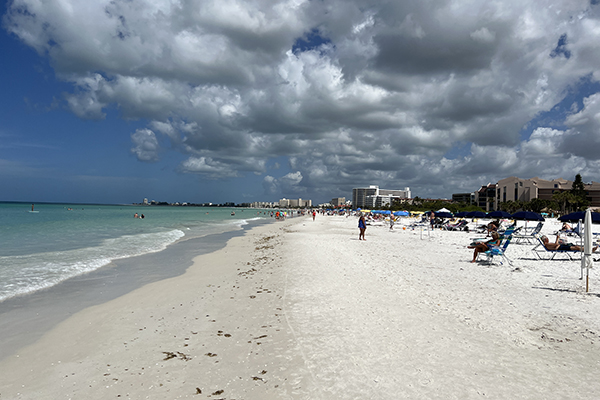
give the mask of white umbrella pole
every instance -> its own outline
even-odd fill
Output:
[[[590,209],[586,210],[584,225],[584,235],[583,239],[584,244],[583,248],[584,252],[582,255],[582,270],[585,266],[586,270],[586,294],[589,290],[589,270],[591,266],[592,262],[592,244],[593,246],[591,213]]]

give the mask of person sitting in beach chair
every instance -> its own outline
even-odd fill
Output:
[[[477,258],[479,254],[490,250],[493,246],[498,247],[501,242],[500,236],[495,230],[492,234],[492,239],[485,242],[477,242],[467,247],[474,250],[472,263],[476,262]]]
[[[547,250],[552,251],[583,251],[583,247],[562,241],[561,240],[558,234],[554,243],[550,242],[547,236],[541,236],[541,240]],[[596,252],[597,246],[592,249],[592,252]]]
[[[569,224],[565,222],[563,224],[561,228],[556,234],[563,234],[567,236],[572,236],[581,237],[581,232],[582,230],[579,222],[574,228]]]
[[[458,222],[454,224],[452,224],[448,223],[443,226],[443,229],[451,231],[457,231],[464,230],[468,231],[468,226],[467,228],[468,221],[467,221],[463,219]]]
[[[564,222],[560,230],[560,231],[564,232],[568,232],[573,230],[573,229],[570,224],[569,224],[566,222]]]
[[[501,246],[490,246],[489,250],[483,253],[487,257],[486,261],[490,264],[492,263],[495,256],[501,257],[503,261],[512,266],[512,261],[505,255],[508,245],[510,244],[512,237],[512,229],[510,232],[504,235],[500,235],[501,242]],[[499,263],[502,264],[502,262]]]
[[[498,230],[500,226],[500,221],[498,220],[494,221],[491,221],[487,226],[487,232],[489,236],[492,232],[498,231]]]

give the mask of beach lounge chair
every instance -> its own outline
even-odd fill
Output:
[[[536,234],[535,238],[538,242],[536,246],[532,250],[535,255],[541,260],[553,260],[556,255],[559,254],[565,255],[572,261],[576,259],[573,256],[578,254],[581,255],[581,251],[577,250],[550,250],[546,248],[540,236]],[[548,257],[546,256],[551,255]]]
[[[539,222],[536,227],[530,230],[521,229],[519,233],[513,234],[513,238],[516,243],[520,243],[525,242],[531,244],[536,243],[537,236],[540,232],[543,226],[543,222]]]
[[[505,235],[501,244],[499,247],[493,247],[489,250],[483,253],[487,257],[486,262],[490,264],[493,262],[494,257],[501,257],[505,261],[512,267],[512,262],[505,254],[506,250],[512,239],[512,234],[507,234],[509,235]],[[502,264],[502,261],[499,263]]]
[[[567,236],[571,236],[580,238],[582,237],[582,233],[581,220],[573,229],[569,230],[560,230],[555,233],[556,234],[563,234]]]
[[[458,222],[459,223],[453,224],[449,224],[449,223],[444,226],[443,229],[450,231],[457,231],[466,230],[468,233],[468,226],[467,228],[468,221],[463,219]]]
[[[498,231],[499,234],[501,239],[503,240],[508,237],[519,231],[520,228],[515,228],[515,226],[511,225],[503,231]],[[471,245],[477,244],[475,243],[477,242],[481,242],[485,241],[488,237],[474,237],[469,239],[471,239]]]

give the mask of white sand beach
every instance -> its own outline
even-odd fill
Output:
[[[600,397],[600,311],[600,268],[590,270],[590,293],[580,278],[580,261],[538,260],[531,251],[533,245],[510,244],[507,253],[514,265],[471,263],[472,250],[466,248],[474,233],[439,231],[404,230],[400,223],[391,232],[387,225],[367,226],[366,241],[358,241],[357,217],[319,216],[314,220],[307,216],[253,228],[245,236],[232,238],[224,249],[198,257],[184,275],[148,285],[112,301],[80,311],[45,334],[40,340],[0,362],[0,399],[376,399],[587,399]],[[552,233],[560,226],[547,220],[543,232]]]

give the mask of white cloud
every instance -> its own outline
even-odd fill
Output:
[[[268,175],[263,179],[263,187],[266,193],[271,195],[280,194],[284,196],[292,196],[299,195],[305,192],[306,188],[301,186],[300,184],[303,178],[301,172],[299,171],[293,173],[289,173],[278,179]]]
[[[158,141],[153,131],[146,129],[139,129],[130,136],[134,146],[131,151],[140,161],[149,162],[155,162],[159,160],[159,156],[158,154],[160,149]]]
[[[236,177],[248,173],[265,174],[268,160],[287,156],[293,173],[280,177],[265,176],[263,184],[267,192],[314,192],[326,187],[348,191],[353,185],[384,182],[437,196],[452,194],[459,178],[469,177],[474,185],[511,175],[535,176],[555,172],[571,178],[579,167],[590,173],[589,179],[600,180],[600,173],[591,168],[599,158],[592,145],[600,145],[600,108],[598,95],[588,96],[582,109],[533,129],[531,136],[523,138],[523,127],[539,115],[552,109],[584,77],[599,80],[600,7],[583,0],[535,1],[409,2],[352,0],[342,2],[213,0],[200,2],[174,2],[162,0],[40,2],[35,0],[16,0],[9,5],[4,26],[50,61],[59,77],[75,86],[65,97],[67,107],[80,118],[105,118],[107,107],[117,107],[125,119],[142,119],[149,127],[132,133],[133,152],[141,161],[157,161],[160,151],[178,151],[188,157],[178,170],[218,178]],[[305,51],[292,51],[297,39],[310,37],[311,32],[328,39]],[[561,53],[553,53],[562,37],[567,39]],[[563,169],[548,163],[561,159]]]
[[[190,157],[181,164],[182,172],[189,173],[197,173],[206,175],[212,178],[220,178],[233,177],[238,176],[236,172],[223,163],[208,157]]]
[[[492,43],[495,39],[495,33],[491,31],[486,27],[482,27],[470,33],[470,35],[474,40],[479,41],[485,43]]]

